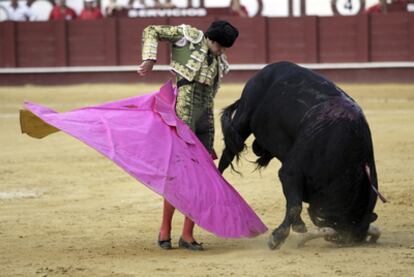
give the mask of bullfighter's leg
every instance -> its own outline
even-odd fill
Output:
[[[283,190],[286,200],[286,212],[285,217],[283,221],[272,233],[269,239],[268,244],[270,249],[278,249],[288,236],[290,232],[290,228],[292,225],[293,230],[296,231],[306,232],[306,227],[301,217],[303,188],[302,190],[303,182],[303,176],[298,172],[294,170],[287,169],[286,165],[284,165],[279,172],[279,177],[281,181]]]

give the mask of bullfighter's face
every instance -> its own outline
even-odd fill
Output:
[[[225,53],[226,49],[225,47],[221,46],[218,42],[207,39],[207,41],[208,47],[211,53],[215,56],[219,56]]]

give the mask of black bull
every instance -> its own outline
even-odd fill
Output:
[[[259,167],[265,167],[274,156],[282,163],[279,175],[286,201],[286,212],[284,220],[272,233],[269,240],[269,247],[273,249],[278,248],[289,235],[290,228],[298,232],[306,232],[306,227],[301,218],[302,202],[309,203],[308,213],[313,223],[319,227],[329,227],[335,230],[336,234],[325,238],[336,243],[354,243],[366,240],[369,226],[377,217],[373,211],[376,204],[377,177],[370,130],[362,110],[354,100],[329,80],[309,70],[288,62],[281,62],[266,66],[247,82],[240,99],[224,110],[221,119],[225,145],[219,164],[219,170],[223,172],[245,147],[245,141],[252,133],[255,139],[251,148],[258,157],[257,162]]]

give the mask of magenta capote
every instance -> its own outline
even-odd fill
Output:
[[[110,159],[135,178],[151,189],[164,197],[181,212],[192,219],[197,225],[218,236],[226,238],[254,237],[267,231],[266,227],[257,215],[233,187],[222,177],[209,154],[193,132],[176,115],[174,109],[177,90],[168,82],[156,92],[149,94],[130,98],[95,106],[86,107],[63,113],[58,113],[46,107],[26,102],[25,107],[48,124],[80,140]]]

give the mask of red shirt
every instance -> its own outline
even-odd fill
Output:
[[[49,20],[71,20],[76,19],[77,16],[75,11],[72,9],[68,7],[66,7],[54,6],[49,16]]]
[[[99,8],[95,7],[96,8],[88,9],[84,9],[81,13],[79,17],[79,19],[86,20],[100,19],[104,17],[103,16]]]
[[[381,3],[377,3],[379,4],[376,4],[372,6],[365,10],[365,13],[369,14],[376,13],[381,13],[382,11]]]
[[[240,9],[237,11],[238,10],[233,10],[230,6],[230,14],[234,16],[238,16],[236,15],[243,17],[248,17],[248,13],[247,9],[244,5],[240,5]]]

